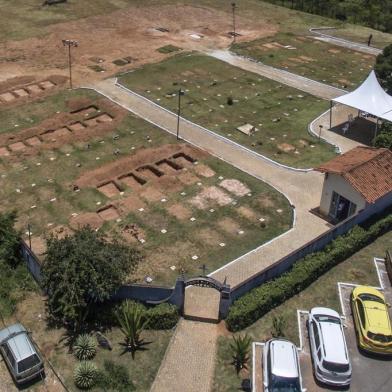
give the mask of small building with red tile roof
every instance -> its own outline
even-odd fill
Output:
[[[333,221],[338,222],[342,221],[368,207],[377,203],[381,203],[386,206],[392,204],[392,151],[384,148],[375,148],[363,146],[359,146],[331,160],[315,169],[317,171],[325,173],[325,177],[320,206],[320,213],[328,217]]]

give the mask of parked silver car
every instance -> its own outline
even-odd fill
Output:
[[[39,376],[44,376],[44,364],[40,354],[34,344],[31,340],[27,331],[21,324],[14,324],[0,331],[0,351],[16,384],[23,384]]]
[[[306,392],[306,389],[302,389],[302,379],[300,370],[298,354],[296,346],[292,343],[284,339],[270,339],[265,345],[263,352],[263,374],[264,392]]]
[[[337,312],[331,309],[320,307],[312,308],[309,314],[309,322],[308,326],[310,345],[315,375],[316,379],[322,383],[334,386],[346,386],[350,384],[352,370],[349,358],[341,317]]]

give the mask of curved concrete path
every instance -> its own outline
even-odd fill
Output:
[[[337,30],[334,28],[330,28],[310,28],[309,31],[314,34],[317,35],[316,39],[338,46],[345,47],[345,48],[364,53],[369,54],[376,56],[382,53],[382,50],[374,47],[359,43],[347,40],[343,38],[335,37],[325,33],[325,31],[331,30]]]
[[[287,71],[263,64],[254,60],[239,56],[227,50],[216,50],[207,53],[208,55],[245,70],[276,81],[323,99],[330,100],[347,93],[347,91],[313,80],[307,78]]]

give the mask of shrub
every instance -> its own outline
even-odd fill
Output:
[[[179,316],[178,310],[176,306],[168,303],[162,303],[162,304],[146,309],[146,313],[148,314],[149,323],[147,329],[161,330],[166,329],[170,329],[174,327],[178,322]]]
[[[98,380],[99,372],[96,366],[93,362],[87,361],[82,361],[76,365],[74,372],[74,383],[78,388],[86,390],[90,389],[95,386]]]
[[[364,225],[365,228],[356,226],[345,235],[337,238],[325,247],[323,251],[316,252],[308,255],[294,263],[293,267],[289,271],[274,279],[250,291],[239,299],[231,306],[226,322],[227,326],[230,331],[238,331],[249,326],[271,310],[307,287],[319,277],[336,265],[343,261],[366,245],[373,241],[378,237],[392,228],[392,215],[388,214],[385,218],[381,219],[369,226]]]
[[[123,365],[117,364],[110,360],[105,360],[104,365],[104,370],[101,374],[98,383],[99,387],[106,391],[126,392],[130,392],[135,390],[135,386],[130,379],[129,374],[127,368]]]
[[[96,351],[97,345],[95,339],[91,336],[87,334],[83,334],[78,336],[73,347],[74,354],[77,359],[82,360],[88,360],[92,359],[96,355]]]

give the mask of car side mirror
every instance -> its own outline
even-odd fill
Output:
[[[302,392],[307,392],[307,390],[308,389],[304,388],[303,387]]]
[[[346,316],[343,315],[339,317],[343,320],[346,320]]]
[[[265,380],[263,383],[264,387],[267,387],[268,385],[268,384]]]
[[[347,328],[349,327],[345,324],[343,324],[343,328]]]
[[[391,304],[390,303],[386,303],[386,306],[389,308],[391,308]]]

